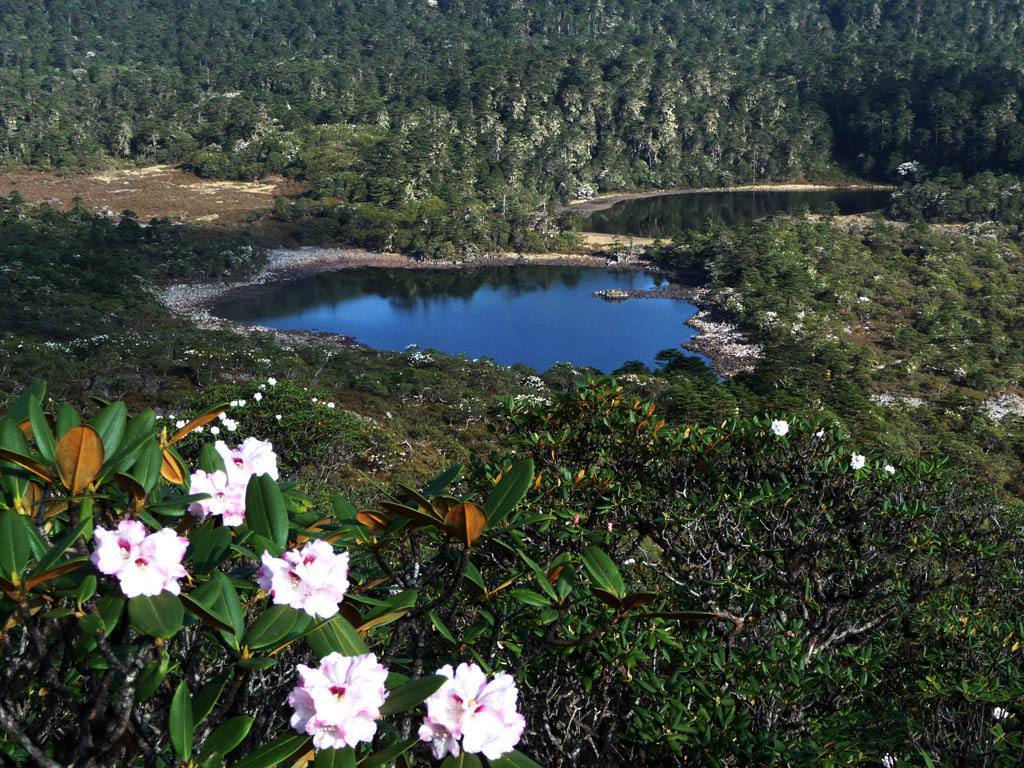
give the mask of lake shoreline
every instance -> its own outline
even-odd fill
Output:
[[[883,190],[894,189],[893,185],[862,183],[831,184],[794,182],[792,183],[773,183],[738,185],[734,186],[693,188],[676,187],[656,190],[630,191],[603,193],[590,198],[573,200],[564,206],[564,210],[571,210],[586,214],[607,210],[620,202],[665,196],[723,193],[764,192],[823,192],[841,190]]]
[[[172,284],[158,291],[158,300],[175,314],[204,330],[228,330],[242,335],[267,334],[286,344],[314,342],[345,349],[372,349],[352,336],[320,331],[288,331],[232,321],[217,316],[212,312],[216,306],[227,301],[260,295],[279,284],[319,274],[363,268],[423,270],[452,270],[507,266],[566,266],[652,272],[667,277],[667,272],[645,261],[616,262],[602,257],[576,254],[498,254],[467,261],[419,261],[399,254],[340,247],[279,248],[270,252],[267,264],[251,277],[236,281],[217,281]],[[736,328],[721,320],[709,324],[707,319],[717,315],[706,288],[673,282],[670,296],[646,291],[631,291],[628,298],[638,300],[648,296],[685,300],[697,307],[697,313],[685,322],[698,333],[680,347],[704,355],[711,363],[711,369],[725,378],[751,369],[759,354],[759,347],[745,339]]]

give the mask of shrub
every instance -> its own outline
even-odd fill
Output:
[[[512,677],[486,674],[494,668],[470,643],[434,642],[423,632],[427,621],[444,628],[439,612],[451,623],[464,599],[446,586],[426,602],[419,596],[451,565],[462,581],[486,524],[510,513],[533,477],[528,466],[495,487],[484,505],[443,496],[429,502],[404,489],[389,506],[404,513],[379,530],[380,515],[358,512],[339,496],[326,516],[287,484],[277,484],[277,459],[270,444],[249,437],[234,449],[222,441],[202,446],[196,472],[189,472],[176,446],[192,432],[214,422],[223,409],[217,407],[175,430],[160,429],[151,409],[129,418],[123,403],[106,404],[87,423],[67,404],[45,413],[45,386],[38,383],[21,395],[0,424],[0,640],[5,660],[0,706],[0,751],[20,765],[223,765],[226,758],[245,768],[267,768],[306,759],[318,766],[412,764],[415,752],[457,756],[459,766],[535,766],[513,748],[523,728]],[[382,535],[434,550],[434,559],[396,573],[379,553]],[[414,710],[427,701],[426,720],[417,732]],[[456,475],[451,472],[430,486],[438,494]],[[422,500],[429,511],[402,506]]]

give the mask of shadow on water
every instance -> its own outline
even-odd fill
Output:
[[[544,266],[516,266],[453,270],[355,269],[317,275],[272,287],[269,291],[220,304],[214,313],[229,320],[288,330],[326,331],[353,336],[371,347],[399,351],[412,344],[471,357],[489,357],[503,364],[524,363],[542,371],[561,361],[611,372],[627,361],[638,360],[653,367],[657,352],[684,344],[695,332],[684,322],[697,311],[689,302],[664,298],[609,302],[593,297],[594,291],[611,288],[644,290],[665,283],[662,277],[643,272]]]
[[[730,225],[749,222],[781,212],[793,212],[804,209],[818,213],[828,212],[834,205],[841,215],[863,213],[881,208],[889,203],[891,192],[883,189],[835,189],[837,190],[721,192],[673,194],[622,201],[608,209],[592,213],[586,223],[586,228],[591,231],[612,234],[632,234],[638,236],[668,238],[686,229],[700,229],[710,220]]]

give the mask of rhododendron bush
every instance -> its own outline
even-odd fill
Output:
[[[424,626],[445,627],[474,603],[445,584],[425,602],[433,587],[426,579],[450,569],[461,580],[494,520],[508,514],[526,492],[533,470],[520,465],[481,502],[440,495],[458,472],[441,477],[424,494],[403,488],[379,512],[359,512],[340,496],[326,515],[280,478],[274,446],[250,435],[237,444],[203,444],[196,432],[225,412],[217,407],[171,432],[160,428],[152,410],[130,417],[123,403],[102,404],[87,422],[69,406],[48,407],[42,383],[29,388],[0,421],[0,610],[4,664],[0,700],[0,756],[43,766],[101,765],[276,766],[379,766],[458,758],[458,765],[535,766],[517,747],[526,728],[513,676],[494,668],[504,660],[482,653],[444,628],[440,642],[423,634]],[[395,571],[382,553],[388,539],[421,548],[425,559]]]
[[[0,682],[0,759],[47,766],[402,766],[529,768],[538,760],[548,766],[783,765],[1020,765],[1024,691],[1024,528],[1021,511],[932,461],[880,455],[832,423],[778,414],[733,419],[717,427],[665,424],[654,404],[629,395],[613,380],[596,380],[541,399],[508,399],[490,420],[499,452],[447,470],[423,485],[383,484],[366,475],[356,505],[317,486],[314,501],[292,486],[279,466],[303,466],[246,429],[210,435],[220,407],[166,431],[148,410],[129,418],[124,405],[100,403],[83,417],[31,387],[0,420]],[[278,412],[277,394],[268,387],[260,405]]]

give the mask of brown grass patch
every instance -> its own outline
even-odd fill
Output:
[[[268,177],[257,182],[240,182],[202,179],[196,175],[168,165],[154,165],[149,167],[113,169],[101,173],[60,175],[54,172],[34,169],[19,169],[0,175],[0,195],[6,196],[15,191],[31,202],[45,202],[62,209],[69,209],[77,196],[84,206],[92,210],[133,211],[143,220],[159,216],[178,221],[201,221],[229,225],[243,222],[256,212],[270,209],[276,196],[295,196],[303,191],[302,183],[280,177]]]

